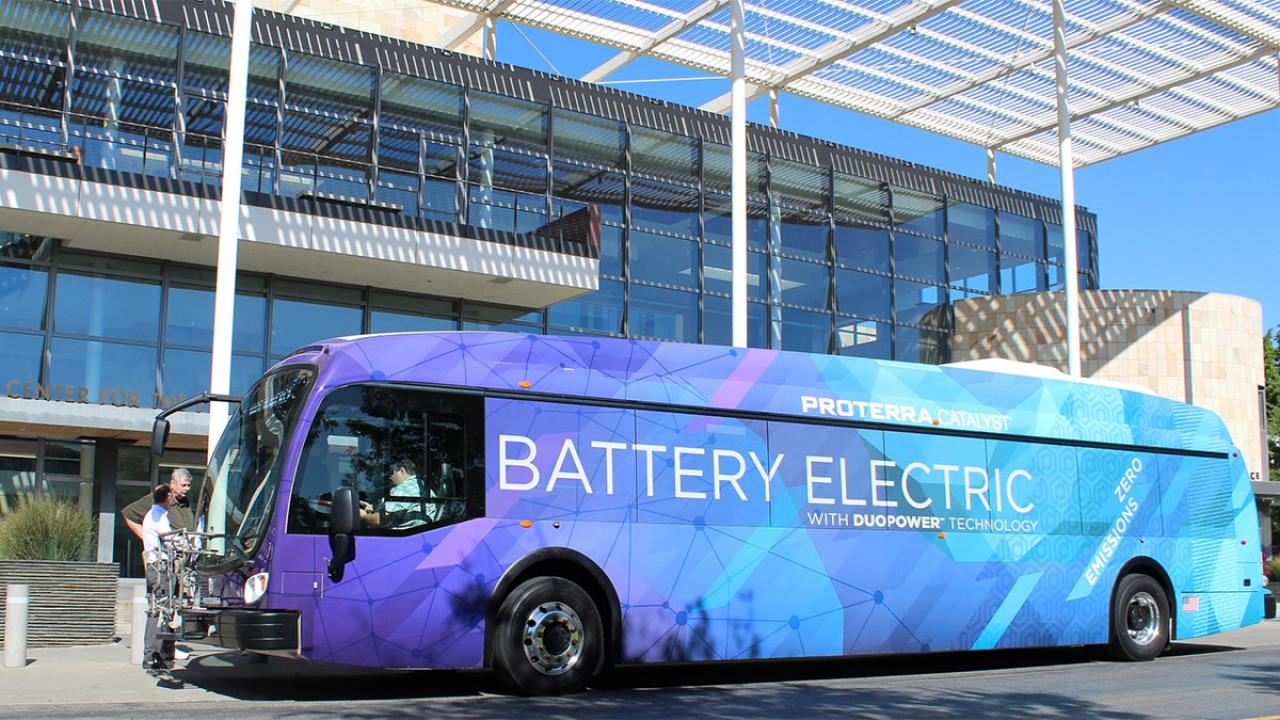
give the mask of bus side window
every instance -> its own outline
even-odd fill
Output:
[[[423,489],[431,506],[428,510],[436,522],[447,523],[462,519],[466,513],[464,469],[465,465],[465,442],[464,421],[462,416],[441,412],[427,415],[424,445]]]
[[[1159,456],[1161,501],[1166,534],[1170,537],[1189,538],[1231,539],[1235,537],[1233,485],[1228,459],[1172,455]]]
[[[359,496],[364,523],[360,534],[406,535],[454,523],[483,513],[483,466],[467,458],[481,457],[482,419],[480,398],[397,386],[355,385],[336,389],[325,398],[309,433],[293,487],[288,532],[314,534],[328,532],[328,509],[334,490],[344,486],[355,488]]]

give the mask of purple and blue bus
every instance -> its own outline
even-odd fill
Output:
[[[1245,466],[1219,418],[1203,409],[1102,383],[822,355],[616,339],[462,332],[377,335],[335,339],[300,349],[271,370],[244,396],[214,451],[197,509],[222,556],[186,626],[227,648],[382,668],[493,668],[512,689],[533,693],[572,692],[615,664],[836,656],[1099,644],[1130,660],[1154,659],[1171,641],[1231,630],[1260,621],[1263,610],[1257,516]]]

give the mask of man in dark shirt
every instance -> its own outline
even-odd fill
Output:
[[[188,502],[188,496],[192,479],[190,472],[184,468],[176,468],[172,471],[169,481],[172,501],[168,513],[170,525],[173,530],[185,529],[195,530],[195,518]],[[153,502],[152,492],[148,492],[137,500],[123,509],[122,515],[125,522],[138,539],[142,541],[142,522],[147,512],[151,509]]]
[[[172,472],[168,483],[170,500],[167,509],[167,515],[171,530],[195,530],[195,517],[187,501],[192,479],[190,472],[184,468],[175,468]],[[147,567],[145,544],[143,536],[143,521],[155,503],[154,489],[129,505],[122,511],[124,521],[143,545],[143,568]],[[171,666],[175,656],[185,659],[187,652],[179,652],[172,639],[163,641],[161,655],[162,666]],[[148,662],[154,658],[145,658]]]

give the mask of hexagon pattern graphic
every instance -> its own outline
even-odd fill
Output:
[[[285,517],[304,432],[287,450],[274,523],[258,560],[271,570],[268,606],[302,611],[306,658],[383,667],[474,667],[484,663],[486,623],[494,590],[509,567],[543,547],[567,548],[591,559],[618,596],[623,661],[715,660],[978,649],[1106,642],[1111,589],[1127,560],[1150,557],[1170,574],[1179,638],[1232,629],[1261,619],[1261,597],[1241,581],[1256,575],[1258,531],[1246,474],[1220,421],[1210,413],[1152,396],[1088,384],[872,360],[668,343],[487,333],[435,333],[340,339],[284,362],[319,364],[319,380],[301,415],[307,423],[328,390],[352,383],[406,383],[484,392],[484,517],[400,537],[363,537],[341,583],[324,578],[327,537],[286,533]]]

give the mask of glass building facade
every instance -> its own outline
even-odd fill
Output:
[[[211,361],[214,272],[211,268],[145,259],[73,251],[51,238],[0,232],[0,378],[9,397],[32,399],[38,391],[58,398],[38,398],[124,407],[162,408],[207,389]],[[237,279],[232,358],[233,391],[243,391],[274,362],[296,349],[320,338],[366,333],[429,330],[499,330],[517,332],[544,332],[545,312],[282,277],[241,273]],[[85,398],[75,397],[80,387],[90,391]]]
[[[235,308],[233,390],[240,391],[284,354],[324,336],[407,330],[482,329],[561,334],[569,333],[717,344],[730,343],[730,154],[728,118],[592,85],[272,13],[257,12],[250,70],[243,201],[250,206],[308,212],[320,198],[359,208],[358,221],[462,237],[518,240],[590,205],[599,210],[599,290],[545,308],[430,295],[411,287],[344,284],[298,273],[240,272]],[[1064,243],[1056,201],[774,129],[752,126],[749,132],[748,321],[750,346],[926,362],[948,360],[952,300],[1062,288]],[[0,412],[0,514],[33,494],[68,496],[107,519],[97,552],[136,575],[137,547],[115,514],[172,465],[199,466],[204,454],[195,448],[154,461],[125,431],[75,420],[90,409],[161,408],[207,388],[210,362],[214,271],[210,267],[92,245],[34,230],[29,207],[22,228],[0,209],[0,401],[54,401],[66,419],[34,431]],[[52,0],[0,0],[0,169],[90,179],[100,184],[208,201],[218,197],[231,6],[212,1],[66,3]],[[1097,288],[1096,218],[1078,211],[1081,288]]]
[[[518,314],[519,327],[540,331],[725,344],[730,340],[730,159],[725,118],[533,72],[259,12],[257,36],[280,41],[252,45],[244,179],[247,202],[265,203],[323,195],[377,204],[423,226],[461,226],[525,234],[590,203],[601,209],[600,288],[589,296]],[[1055,202],[766,128],[755,127],[749,159],[749,341],[751,346],[931,362],[947,360],[949,301],[975,295],[1061,289],[1064,245]],[[71,152],[84,166],[170,181],[189,192],[207,192],[218,186],[229,38],[224,35],[226,7],[209,3],[161,3],[156,17],[121,14],[45,0],[0,0],[0,142]],[[1080,287],[1097,287],[1093,215],[1080,212]],[[114,331],[159,342],[161,319]],[[164,353],[207,353],[204,328],[180,336],[192,342]],[[330,327],[374,329],[371,319],[360,315],[353,294],[350,316]],[[440,314],[434,309],[411,326],[433,327],[442,315],[469,327],[459,308]],[[165,302],[200,312],[208,297],[168,294]],[[64,357],[78,351],[93,333],[83,326],[77,340],[62,340]],[[141,303],[159,304],[160,291],[127,285]],[[257,358],[268,358],[294,339],[274,336]],[[514,311],[494,308],[497,319],[474,322],[506,323]],[[328,43],[307,42],[302,32],[330,34]],[[98,280],[74,289],[91,294]],[[260,368],[245,356],[238,368]],[[134,352],[104,344],[103,352]]]

